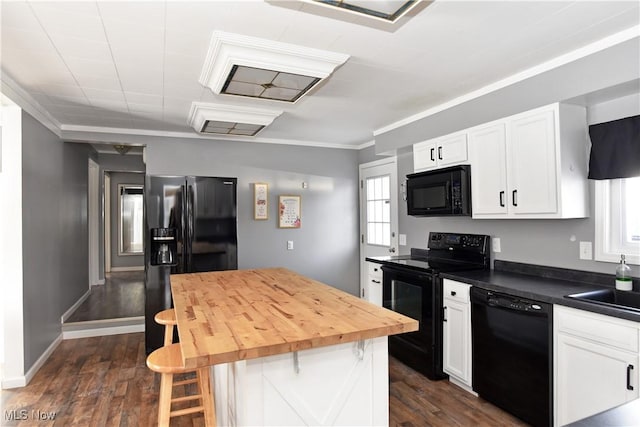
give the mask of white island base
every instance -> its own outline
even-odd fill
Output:
[[[388,365],[387,336],[367,340],[318,348],[213,366],[216,413],[218,426],[388,426]]]

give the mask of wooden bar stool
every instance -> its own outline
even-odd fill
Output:
[[[154,317],[155,322],[161,325],[165,325],[164,344],[162,344],[166,346],[172,344],[173,340],[174,328],[177,324],[176,316],[174,309],[168,309],[157,313]]]
[[[216,426],[216,418],[214,406],[214,396],[211,386],[210,367],[208,366],[196,369],[196,378],[187,381],[198,384],[199,393],[182,397],[172,398],[172,392],[173,386],[184,384],[184,381],[174,383],[173,378],[174,374],[180,374],[195,371],[191,369],[185,369],[183,365],[180,343],[165,346],[153,351],[147,358],[146,363],[149,369],[161,374],[158,422],[159,426],[169,426],[170,418],[203,411],[206,426]],[[184,402],[199,399],[199,405],[172,411],[170,407],[172,403]]]

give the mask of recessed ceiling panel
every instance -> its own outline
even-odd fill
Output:
[[[191,108],[190,119],[189,121],[191,125],[197,132],[207,134],[231,135],[254,136],[271,123],[277,117],[283,112],[280,111],[269,110],[227,105],[194,102]]]
[[[201,84],[210,88],[214,93],[258,98],[290,102],[295,102],[323,79],[327,78],[336,67],[344,63],[350,56],[347,55],[252,37],[215,31],[213,35],[205,64],[199,80]]]
[[[398,0],[392,1],[380,0],[312,0],[322,4],[339,8],[352,12],[382,19],[391,22],[395,21],[406,13],[410,9],[417,4],[420,0],[412,0],[408,1]]]
[[[244,96],[283,101],[294,102],[300,97],[310,90],[321,79],[312,77],[242,66],[234,66],[221,92],[224,94]]]

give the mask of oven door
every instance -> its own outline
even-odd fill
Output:
[[[383,265],[383,307],[415,319],[419,322],[419,330],[389,337],[389,353],[414,369],[424,374],[431,379],[441,379],[447,377],[442,371],[442,330],[441,315],[442,300],[440,280],[430,274],[394,266]]]

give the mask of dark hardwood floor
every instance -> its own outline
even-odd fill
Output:
[[[445,426],[484,426],[488,427],[503,426],[527,426],[527,424],[505,412],[486,401],[471,394],[446,380],[432,381],[390,356],[389,370],[390,382],[389,392],[390,396],[390,414],[389,425],[400,427]]]
[[[68,319],[65,323],[69,323],[144,316],[144,271],[133,271],[131,272],[114,272],[106,274],[104,285],[94,286],[89,296]]]
[[[145,366],[144,333],[138,333],[69,340],[63,341],[27,387],[2,391],[1,403],[2,413],[1,426],[118,426],[125,427],[154,426],[157,422],[157,401],[159,390],[159,377]],[[475,397],[446,381],[433,382],[392,358],[390,362],[390,425],[406,427],[431,426],[525,426],[521,422],[481,399]],[[193,414],[172,419],[171,426],[197,427],[205,425],[201,414]],[[33,416],[55,413],[54,421],[37,421]],[[26,413],[27,420],[9,420],[13,413],[17,418]]]

